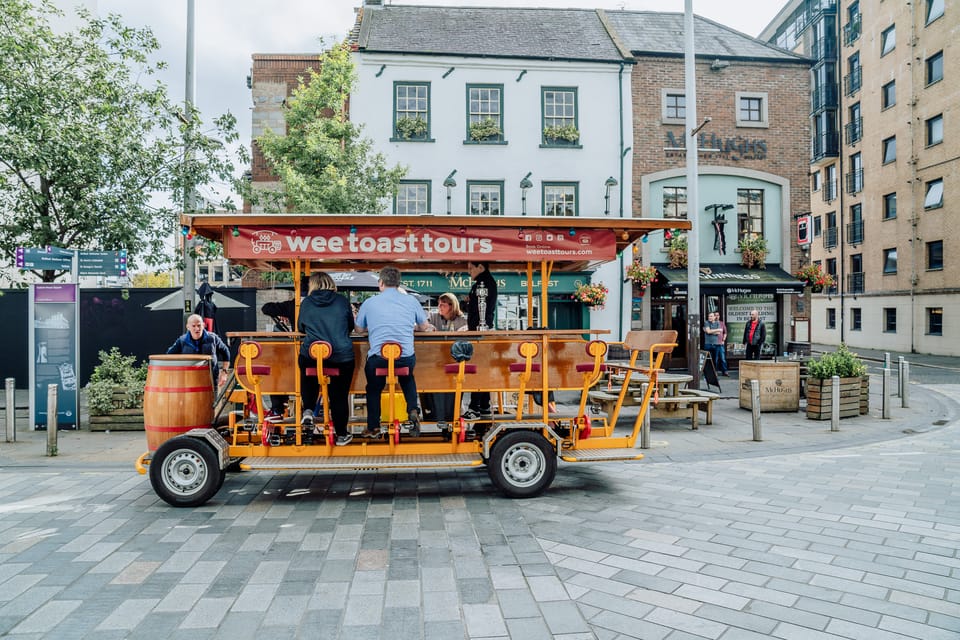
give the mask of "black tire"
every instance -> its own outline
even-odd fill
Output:
[[[202,505],[215,495],[223,483],[226,472],[220,469],[218,457],[212,446],[204,440],[190,437],[180,436],[164,442],[154,455],[149,466],[149,473],[151,484],[156,494],[173,507],[194,507]]]
[[[487,463],[489,476],[494,485],[509,498],[527,498],[539,496],[550,486],[556,474],[557,466],[556,452],[546,439],[540,433],[524,430],[511,432],[497,439],[492,448],[490,458]]]

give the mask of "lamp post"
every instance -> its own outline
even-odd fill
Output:
[[[529,179],[532,174],[532,171],[527,173],[525,177],[520,181],[521,194],[522,210],[522,215],[526,217],[527,213],[526,195],[528,189],[532,188],[533,184]]]
[[[618,182],[615,178],[611,176],[606,179],[605,183],[605,215],[609,217],[610,209],[610,196],[611,188],[618,186]]]
[[[455,168],[446,178],[443,182],[443,185],[446,189],[447,211],[446,210],[447,215],[451,215],[452,197],[452,188],[456,187],[456,182],[453,177],[458,172]]]

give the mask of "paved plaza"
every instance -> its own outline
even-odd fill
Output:
[[[648,640],[960,639],[960,384],[911,384],[909,410],[894,401],[892,420],[880,419],[879,386],[874,379],[870,416],[843,420],[838,433],[800,413],[763,414],[763,442],[753,442],[749,412],[730,399],[720,401],[714,424],[693,432],[681,425],[655,421],[646,461],[562,466],[551,489],[539,499],[510,501],[494,493],[485,470],[315,473],[251,472],[229,475],[221,491],[204,508],[174,509],[158,499],[132,462],[144,450],[143,433],[61,432],[59,457],[45,458],[43,432],[19,433],[17,443],[0,443],[0,636],[12,638],[383,638],[644,639]]]

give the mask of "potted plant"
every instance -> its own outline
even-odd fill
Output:
[[[767,248],[766,239],[760,236],[742,238],[738,244],[738,248],[741,254],[741,262],[744,267],[751,268],[755,267],[761,269],[765,268],[765,261],[767,254]]]
[[[403,139],[407,140],[415,138],[422,138],[427,134],[428,128],[427,121],[417,116],[415,117],[404,117],[397,119],[395,126],[397,136]]]
[[[868,413],[868,406],[869,377],[866,372],[866,365],[842,343],[837,350],[823,355],[808,362],[807,367],[808,374],[806,391],[807,403],[807,415],[809,419],[823,420],[831,418],[832,392],[832,378],[837,375],[840,379],[840,418],[850,417]]]
[[[476,141],[485,141],[502,135],[502,131],[497,121],[489,117],[481,120],[469,123],[469,135],[471,140]]]
[[[90,427],[91,431],[106,430],[140,430],[144,428],[142,404],[147,372],[147,363],[136,366],[136,357],[121,354],[117,347],[113,347],[109,352],[99,351],[100,364],[96,366],[86,387],[90,418]]]
[[[832,288],[834,284],[834,278],[828,273],[824,272],[819,264],[811,263],[798,271],[795,275],[796,278],[804,282],[805,286],[810,288],[814,293],[818,293],[826,289]]]
[[[644,266],[640,260],[636,259],[626,268],[626,276],[639,286],[641,298],[647,287],[652,283],[656,281],[657,271],[654,266]]]
[[[669,242],[668,248],[669,264],[670,268],[683,268],[687,266],[688,262],[688,248],[687,235],[673,232]]]
[[[543,129],[543,134],[545,139],[550,142],[564,141],[568,143],[578,143],[580,136],[580,131],[572,124],[566,125],[558,125],[548,126]]]
[[[571,298],[587,305],[593,310],[599,310],[603,308],[609,291],[602,283],[588,283],[577,285],[576,289]]]

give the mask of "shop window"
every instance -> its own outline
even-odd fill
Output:
[[[883,220],[895,219],[897,216],[897,195],[894,191],[894,193],[885,194],[883,197]]]
[[[851,308],[851,331],[862,331],[862,308]]]
[[[544,183],[542,198],[544,216],[574,216],[578,215],[578,183]]]
[[[400,181],[394,203],[394,213],[398,215],[418,215],[425,214],[430,212],[430,181]]]
[[[883,308],[883,331],[887,333],[896,333],[897,329],[897,312],[896,308]]]
[[[897,248],[889,248],[883,250],[883,274],[897,274]]]
[[[927,324],[927,335],[941,336],[943,335],[942,324],[942,319],[943,311],[942,307],[935,307],[931,308],[926,308]]]
[[[764,189],[737,189],[738,221],[738,241],[748,239],[764,237]]]
[[[943,270],[943,241],[939,240],[926,243],[926,269],[931,271],[938,270]]]

